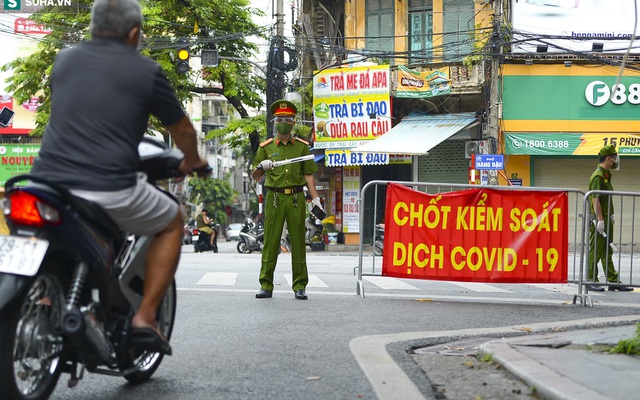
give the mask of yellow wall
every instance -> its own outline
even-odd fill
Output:
[[[6,221],[2,212],[0,212],[0,235],[8,235],[9,233],[9,229],[7,225]],[[0,199],[4,199],[4,192],[3,192],[1,193],[0,194]],[[4,188],[1,189],[4,191]]]
[[[346,49],[355,50],[365,49],[366,15],[366,0],[352,0],[345,2],[345,45]],[[409,34],[408,29],[408,6],[406,0],[396,0],[394,5],[395,15],[394,25],[395,31],[394,51],[398,52],[405,52],[409,49],[408,38]],[[443,0],[433,0],[433,35],[434,59],[438,59],[442,57],[443,31]],[[488,27],[492,25],[492,20],[493,10],[490,3],[484,4],[479,4],[475,3],[475,25],[481,27]],[[488,39],[488,32],[478,31],[477,36],[478,40]],[[399,59],[398,63],[403,65],[405,59]]]
[[[366,0],[353,0],[351,1],[345,2],[345,38],[345,48],[353,50],[365,48],[365,18],[366,14],[365,10]],[[356,38],[354,39],[348,39],[350,38]]]
[[[531,164],[529,155],[505,155],[505,170],[503,171],[508,179],[522,179],[522,186],[531,186]],[[508,185],[508,183],[503,176],[499,176],[499,185]]]

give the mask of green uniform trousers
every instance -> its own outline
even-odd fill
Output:
[[[609,223],[605,219],[605,228],[606,238],[597,233],[596,227],[592,224],[590,228],[589,253],[587,268],[587,273],[588,281],[598,282],[598,262],[601,262],[603,270],[606,275],[607,282],[619,283],[618,273],[615,268],[612,258],[614,250],[609,246],[613,238],[613,223]]]
[[[307,208],[304,193],[287,195],[269,190],[266,197],[265,206],[265,220],[264,243],[259,281],[262,289],[272,291],[274,286],[273,279],[279,252],[284,223],[286,220],[291,246],[292,273],[293,277],[292,287],[293,291],[304,290],[308,283],[308,275],[306,259],[305,220]]]

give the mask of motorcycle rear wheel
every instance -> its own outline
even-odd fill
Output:
[[[61,314],[65,306],[64,290],[60,278],[51,273],[43,273],[36,277],[27,290],[11,305],[0,313],[0,374],[0,384],[3,394],[3,399],[18,400],[47,399],[55,388],[61,373],[62,361],[60,357],[63,345],[63,340],[59,332],[59,323]]]
[[[379,239],[376,239],[374,243],[374,254],[377,256],[381,256],[383,253],[383,241]]]
[[[132,354],[130,365],[139,365],[136,371],[124,376],[127,381],[134,384],[142,383],[148,381],[159,367],[164,357],[164,354],[146,351]],[[175,318],[177,299],[175,279],[170,286],[158,310],[158,328],[167,339],[171,339]]]

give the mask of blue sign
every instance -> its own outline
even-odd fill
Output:
[[[475,169],[480,170],[504,170],[504,155],[495,155],[479,154],[475,154]]]

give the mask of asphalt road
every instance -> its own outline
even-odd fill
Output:
[[[354,253],[309,252],[308,260],[311,279],[307,290],[309,301],[295,300],[290,285],[290,261],[287,254],[281,255],[276,275],[276,287],[273,299],[254,299],[257,289],[260,254],[238,254],[233,243],[221,242],[220,253],[192,253],[192,246],[184,246],[180,267],[176,278],[178,286],[178,311],[172,343],[174,355],[166,358],[152,380],[140,386],[129,385],[124,379],[87,374],[75,389],[67,389],[64,374],[52,398],[57,399],[365,399],[376,399],[376,394],[360,363],[369,363],[368,368],[376,368],[376,361],[354,356],[349,345],[369,335],[399,335],[405,332],[426,332],[449,331],[453,339],[455,331],[483,330],[489,328],[636,314],[640,305],[639,292],[594,294],[595,308],[570,305],[575,285],[491,285],[390,279],[366,281],[366,298],[356,296],[356,279],[352,273],[359,260]],[[426,396],[431,390],[423,372],[406,353],[406,346],[395,345],[386,349]]]

